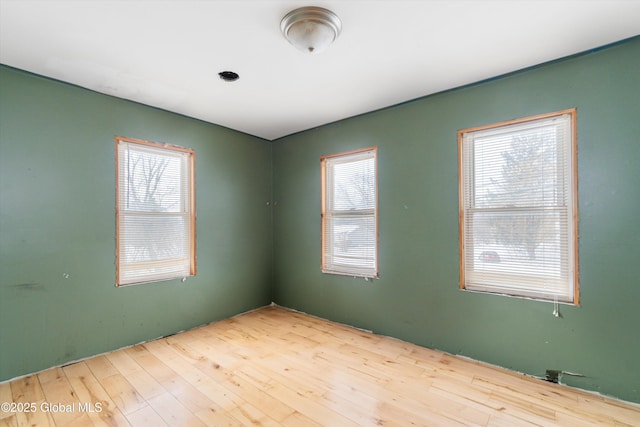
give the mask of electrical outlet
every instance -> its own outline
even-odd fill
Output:
[[[549,382],[555,383],[559,383],[559,378],[562,371],[554,370],[546,370],[545,375],[545,380]]]

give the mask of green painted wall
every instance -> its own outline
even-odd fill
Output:
[[[407,103],[280,139],[273,144],[274,196],[275,302],[319,316],[542,377],[548,368],[584,374],[583,378],[563,376],[565,383],[640,403],[640,280],[634,269],[640,259],[640,74],[640,38],[610,48]],[[457,160],[457,130],[465,128],[574,107],[578,108],[578,120],[581,307],[561,306],[562,318],[552,317],[553,304],[459,291]],[[380,279],[372,281],[320,274],[320,156],[368,146],[379,146]]]
[[[0,381],[224,318],[270,303],[272,268],[271,207],[266,205],[271,197],[271,145],[265,141],[227,129],[24,73],[7,67],[0,67]],[[198,274],[184,283],[173,281],[122,288],[114,288],[115,218],[115,157],[114,138],[118,135],[192,147],[196,152],[197,241]]]
[[[277,304],[541,377],[550,368],[582,373],[585,378],[563,377],[565,383],[640,403],[640,281],[632,268],[640,258],[640,227],[636,221],[640,201],[640,38],[603,50],[353,118],[269,143],[237,132],[0,66],[0,381],[220,319],[269,303],[273,299]],[[552,317],[552,304],[459,291],[458,286],[457,171],[457,129],[573,107],[578,107],[581,307],[561,306],[562,319]],[[115,289],[114,168],[114,135],[166,142],[193,148],[197,152],[198,275],[184,284],[174,281]],[[380,279],[372,281],[320,274],[320,156],[373,145],[379,146],[380,238]],[[267,204],[273,195],[274,212]]]

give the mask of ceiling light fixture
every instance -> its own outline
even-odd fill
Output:
[[[331,11],[320,7],[307,6],[293,10],[283,17],[281,24],[281,29],[284,36],[294,47],[306,53],[315,54],[319,53],[326,49],[339,35],[341,31],[342,25],[341,21],[337,15]]]

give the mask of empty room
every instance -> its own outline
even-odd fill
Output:
[[[231,1],[0,0],[0,426],[640,426],[640,278],[633,268],[640,259],[640,0],[625,0]]]

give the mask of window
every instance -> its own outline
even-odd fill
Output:
[[[461,288],[470,290],[578,304],[577,224],[576,111],[572,109],[493,125],[459,131],[459,198],[460,202]]]
[[[124,138],[116,137],[116,163],[117,171],[116,194],[116,227],[117,231],[116,266],[116,286],[181,278],[195,274],[195,189],[194,177],[195,153],[189,149]]]
[[[321,158],[322,202],[321,211],[322,245],[322,258],[321,267],[323,272],[369,278],[378,277],[377,262],[377,147],[328,156]]]

